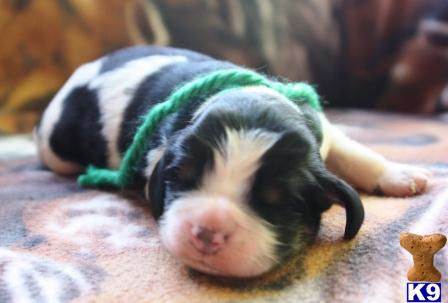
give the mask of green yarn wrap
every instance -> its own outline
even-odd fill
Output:
[[[242,69],[227,69],[213,72],[209,74],[203,75],[175,89],[171,95],[163,102],[156,105],[143,117],[143,121],[141,125],[134,136],[133,141],[125,153],[118,170],[105,169],[89,166],[84,174],[78,177],[78,183],[82,186],[87,187],[109,187],[124,188],[130,184],[136,171],[137,164],[145,155],[150,141],[149,139],[160,124],[167,116],[175,112],[182,106],[192,100],[199,98],[206,98],[227,89],[249,86],[264,86],[273,89],[286,97],[296,103],[307,103],[315,109],[321,112],[321,107],[318,94],[311,85],[304,83],[285,83],[271,80],[264,76],[253,71]]]

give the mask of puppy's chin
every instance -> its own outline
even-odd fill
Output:
[[[198,194],[192,194],[173,201],[161,221],[160,232],[163,243],[169,252],[180,260],[186,265],[198,271],[217,276],[244,278],[258,276],[272,269],[277,263],[275,251],[277,243],[275,236],[267,223],[254,214],[250,213],[250,209],[244,209],[240,203],[232,202],[225,198]],[[208,229],[224,233],[228,235],[219,250],[205,252],[198,248],[192,232],[195,226],[202,226]]]

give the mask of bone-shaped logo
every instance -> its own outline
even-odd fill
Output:
[[[408,272],[407,277],[409,281],[416,281],[439,282],[441,279],[441,274],[435,267],[433,263],[434,255],[445,246],[447,239],[443,234],[434,234],[422,236],[410,233],[402,233],[400,236],[400,245],[409,252],[410,252],[413,257],[413,267]]]

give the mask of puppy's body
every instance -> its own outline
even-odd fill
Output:
[[[383,158],[349,139],[329,124],[325,117],[304,103],[299,107],[273,90],[262,87],[247,87],[221,92],[207,99],[193,100],[163,121],[150,141],[146,156],[139,165],[137,179],[144,181],[143,191],[150,202],[155,217],[160,218],[162,239],[168,250],[192,267],[213,274],[244,277],[257,275],[267,271],[303,249],[317,234],[321,214],[336,198],[346,207],[347,214],[346,239],[356,235],[362,221],[362,205],[353,189],[326,169],[324,161],[338,174],[357,187],[369,191],[380,188],[388,194],[407,195],[424,189],[427,177],[422,170],[390,163]],[[223,69],[240,67],[186,50],[150,47],[138,47],[120,51],[80,67],[55,97],[44,114],[36,134],[41,160],[55,172],[66,174],[81,172],[87,164],[117,168],[124,153],[131,143],[142,116],[156,104],[165,100],[175,87],[200,75]]]
[[[200,74],[231,66],[231,64],[221,63],[203,55],[184,50],[150,47],[152,48],[134,48],[112,54],[80,67],[55,97],[44,114],[39,130],[42,135],[45,151],[42,155],[44,163],[56,172],[72,173],[82,169],[73,166],[92,164],[99,166],[118,167],[123,153],[129,145],[142,116],[155,104],[163,101],[177,85]],[[153,148],[160,145],[162,131],[167,137],[175,130],[166,128],[158,129],[158,133],[153,139],[149,147]],[[62,161],[46,161],[45,156],[51,153]],[[182,123],[181,116],[177,122]],[[192,109],[196,104],[191,104]]]

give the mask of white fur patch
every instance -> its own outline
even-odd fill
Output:
[[[101,68],[102,60],[100,59],[93,62],[80,66],[59,91],[55,96],[45,111],[39,128],[35,137],[38,147],[39,157],[43,163],[57,173],[68,174],[74,173],[82,171],[82,167],[74,163],[63,160],[52,151],[49,143],[49,139],[53,131],[55,124],[59,121],[63,106],[63,102],[72,91],[76,88],[87,84],[89,81],[97,76]]]
[[[144,174],[146,177],[148,181],[144,188],[144,194],[146,199],[149,200],[149,185],[148,187],[149,180],[152,174],[157,163],[159,162],[163,155],[165,151],[165,146],[163,145],[149,151],[147,155],[146,160],[148,164],[146,168],[145,169]]]
[[[105,73],[94,79],[89,84],[89,88],[94,89],[98,91],[99,105],[101,116],[101,121],[103,125],[102,133],[107,142],[108,150],[108,166],[114,168],[118,168],[121,161],[121,157],[118,148],[118,141],[122,120],[126,109],[134,95],[135,91],[143,80],[152,74],[156,73],[164,67],[172,64],[187,61],[187,58],[183,56],[172,56],[154,55],[130,61],[118,68]]]
[[[321,123],[322,131],[322,137],[323,135],[322,143],[320,147],[320,154],[322,159],[325,160],[328,156],[330,150],[332,139],[331,132],[331,128],[332,126],[323,113],[319,113],[318,115]]]
[[[214,151],[214,168],[204,178],[201,190],[205,192],[223,194],[232,201],[239,201],[250,188],[254,174],[260,165],[260,159],[265,152],[279,139],[280,134],[257,129],[248,131],[244,130],[239,131],[230,129],[226,129],[226,136],[221,143],[219,149]]]
[[[219,148],[214,154],[214,168],[204,176],[200,188],[194,191],[181,194],[179,198],[173,201],[169,208],[162,217],[160,228],[161,238],[168,250],[188,265],[201,271],[224,276],[234,276],[245,277],[258,275],[268,270],[277,263],[275,249],[277,242],[276,235],[269,227],[269,223],[263,220],[253,212],[245,202],[247,193],[250,189],[253,182],[254,175],[260,164],[260,159],[267,150],[279,139],[280,134],[257,130],[235,130],[227,129]],[[231,235],[223,250],[215,255],[203,255],[194,248],[189,241],[193,225],[197,225]]]

